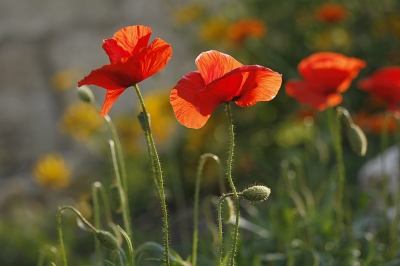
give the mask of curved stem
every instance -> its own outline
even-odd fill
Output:
[[[341,237],[344,232],[343,227],[344,220],[343,219],[344,215],[343,214],[344,210],[343,209],[343,200],[345,177],[345,172],[343,158],[343,153],[341,144],[340,125],[339,116],[333,108],[328,108],[327,113],[328,111],[328,117],[331,134],[335,152],[337,164],[338,164],[338,182],[337,180],[338,185],[337,206],[337,213],[339,232],[340,232],[339,236]]]
[[[233,241],[231,249],[230,265],[233,266],[235,263],[235,259],[237,248],[238,235],[239,225],[240,209],[239,202],[239,198],[234,184],[232,178],[232,165],[233,161],[234,139],[234,134],[232,117],[231,110],[229,102],[226,103],[226,107],[228,119],[229,141],[229,155],[227,163],[227,178],[234,196],[236,207],[235,213],[236,217],[235,226],[233,236]]]
[[[122,181],[120,188],[123,190],[125,198],[127,199],[128,194],[128,190],[127,177],[124,157],[123,155],[122,148],[116,129],[109,115],[105,115],[104,118],[112,134],[112,135],[115,145],[116,150],[118,167]],[[128,218],[125,225],[124,223],[125,229],[128,235],[132,240],[133,242],[132,235],[132,231],[131,227],[130,220]],[[129,200],[125,200],[125,205],[123,206],[123,210],[124,216],[130,217],[130,215]],[[96,109],[100,111],[100,107],[94,102],[92,102],[92,104]]]
[[[195,193],[194,214],[194,231],[193,235],[192,256],[192,266],[196,266],[197,262],[197,257],[198,237],[198,216],[199,198],[200,184],[202,171],[207,158],[211,158],[215,160],[215,161],[219,161],[218,157],[215,155],[210,153],[206,153],[201,156],[198,167],[197,171],[195,189]]]
[[[98,231],[97,229],[84,218],[78,210],[71,206],[64,206],[59,209],[57,216],[58,227],[58,231],[60,246],[61,251],[62,263],[63,266],[67,266],[67,262],[64,244],[63,240],[62,225],[61,221],[62,213],[64,210],[68,209],[73,211],[80,219],[83,223],[95,233],[99,232]]]
[[[152,158],[151,158],[154,162],[156,168],[156,172],[158,179],[158,183],[160,191],[160,196],[163,214],[164,240],[164,245],[165,249],[164,254],[164,263],[168,266],[170,265],[169,252],[169,230],[168,221],[167,208],[165,199],[164,186],[161,165],[152,134],[150,124],[147,115],[144,115],[145,124],[147,128],[149,135],[150,146],[152,151]],[[138,97],[143,113],[148,114],[145,106],[144,101],[139,88],[137,84],[135,84],[134,87]]]
[[[116,178],[118,187],[121,191],[120,192],[122,207],[122,213],[124,225],[127,233],[130,238],[132,238],[132,236],[128,234],[129,229],[127,228],[130,228],[130,219],[129,214],[127,210],[127,199],[122,188],[122,184],[117,161],[117,157],[116,155],[114,142],[113,140],[109,140],[110,149]]]
[[[232,193],[228,193],[220,197],[219,201],[218,202],[218,220],[219,238],[219,243],[218,262],[218,266],[222,266],[223,258],[223,238],[222,219],[222,205],[223,201],[226,198],[231,196],[235,194]]]

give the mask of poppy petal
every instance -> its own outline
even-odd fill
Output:
[[[220,78],[229,72],[237,68],[242,66],[242,64],[229,55],[213,50],[201,53],[196,59],[196,64],[206,84],[208,84],[217,79]]]
[[[112,39],[116,40],[118,45],[119,46],[130,53],[130,55],[134,55],[142,50],[147,47],[152,32],[151,28],[145,26],[139,25],[134,26],[130,26],[123,28],[115,33]]]
[[[171,45],[159,38],[156,38],[149,46],[149,47],[143,50],[138,54],[131,59],[134,61],[138,61],[140,68],[140,72],[141,80],[136,82],[139,82],[153,75],[163,69],[171,58],[172,56],[172,50]]]
[[[210,115],[220,104],[227,103],[231,101],[240,96],[241,88],[243,81],[243,73],[239,71],[231,72],[221,78],[218,79],[209,84],[195,95],[195,105],[198,111],[203,115]]]
[[[121,63],[112,64],[106,65],[98,69],[91,71],[91,73],[78,82],[78,86],[87,85],[95,85],[104,88],[108,90],[117,90],[122,88],[126,88],[134,84],[133,79],[131,75],[130,70],[126,68],[125,64]]]
[[[126,89],[121,89],[117,90],[107,90],[104,102],[101,110],[100,113],[101,116],[105,116],[108,113],[112,106],[118,98],[125,90]]]
[[[254,105],[260,101],[270,101],[275,97],[279,90],[281,86],[282,82],[282,75],[262,66],[255,65],[253,66],[244,66],[233,72],[237,71],[241,69],[247,72],[241,91],[241,96],[236,102],[237,106],[246,107]]]
[[[106,53],[109,57],[111,63],[114,63],[121,60],[123,58],[130,56],[130,53],[122,48],[122,47],[118,45],[116,40],[112,39],[106,39],[108,40],[103,40],[103,46],[102,46]]]
[[[187,73],[177,84],[172,90],[170,96],[170,102],[174,111],[176,117],[179,122],[183,125],[189,128],[197,129],[203,127],[211,115],[203,115],[198,112],[195,105],[195,94],[205,86],[204,81],[201,75],[198,71]]]
[[[329,97],[322,94],[317,93],[314,91],[310,90],[310,84],[304,81],[291,80],[291,81],[286,82],[285,87],[287,95],[294,97],[301,103],[308,104],[315,109],[321,111],[325,110],[328,106],[327,99]],[[331,102],[329,106],[333,106],[334,103],[340,104],[339,98],[332,97]]]

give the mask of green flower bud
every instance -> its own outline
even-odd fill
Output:
[[[113,184],[112,183],[110,190],[110,196],[111,206],[115,213],[121,213],[122,211],[123,203],[124,199],[122,198],[123,196],[120,189],[117,185]]]
[[[146,120],[145,122],[144,113],[142,112],[140,112],[138,116],[137,116],[141,126],[142,130],[145,132],[147,131]],[[151,126],[150,114],[148,112],[147,117],[148,121],[150,126]]]
[[[116,250],[119,248],[119,244],[117,239],[110,233],[106,231],[100,230],[96,233],[97,240],[98,239],[102,246],[108,249],[112,250]]]
[[[357,125],[353,124],[349,127],[349,128],[347,132],[349,142],[352,149],[356,154],[360,156],[364,156],[366,154],[367,146],[367,141],[366,137],[364,133]]]
[[[251,202],[261,202],[267,200],[271,192],[271,191],[268,187],[260,185],[256,185],[248,188],[244,190],[241,194],[242,197]]]
[[[94,102],[94,96],[91,90],[88,86],[84,85],[82,86],[77,88],[79,98],[83,101],[86,102],[90,103]]]
[[[223,200],[222,205],[222,217],[223,219],[226,223],[229,222],[234,215],[235,211],[235,208],[233,203],[231,199],[232,198],[227,197]]]

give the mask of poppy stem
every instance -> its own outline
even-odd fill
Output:
[[[385,156],[386,150],[388,146],[388,133],[389,119],[390,119],[392,115],[390,112],[386,112],[385,116],[384,114],[384,119],[382,127],[381,136],[381,143],[380,147],[381,151],[380,158],[381,169],[382,187],[383,208],[384,212],[384,218],[388,223],[388,178],[386,172]]]
[[[222,205],[224,200],[228,197],[230,197],[234,195],[233,193],[227,193],[220,197],[218,201],[218,219],[219,243],[218,262],[218,266],[222,266],[223,264],[223,235],[222,216]]]
[[[147,111],[145,106],[144,101],[139,88],[137,84],[135,84],[134,87],[138,97],[142,110],[145,115],[143,115],[144,120],[146,128],[148,132],[148,138],[150,142],[150,145],[152,152],[151,154],[152,156],[151,160],[154,162],[158,179],[158,183],[163,214],[164,238],[164,249],[165,247],[164,256],[164,263],[168,266],[170,266],[169,251],[169,231],[168,220],[167,207],[165,199],[164,184],[162,174],[161,164],[159,158],[155,145],[149,121],[147,114]]]
[[[342,233],[345,233],[343,229],[344,218],[343,201],[344,188],[345,178],[345,171],[343,159],[343,152],[341,144],[341,136],[340,134],[341,130],[340,119],[340,115],[336,111],[336,109],[332,108],[327,109],[329,125],[335,153],[338,167],[337,198],[337,215],[339,232],[339,236],[343,237]]]
[[[239,198],[234,184],[232,178],[232,166],[233,160],[234,140],[234,136],[233,121],[231,112],[230,103],[226,103],[226,107],[228,119],[229,142],[229,155],[227,163],[227,178],[233,194],[235,201],[236,208],[235,213],[236,217],[235,218],[235,224],[233,236],[233,241],[231,249],[230,264],[232,266],[235,264],[235,259],[237,248],[238,235],[239,225],[240,210],[239,209]]]
[[[201,155],[198,167],[196,176],[195,193],[194,214],[194,230],[193,234],[192,255],[192,266],[196,266],[197,265],[198,233],[198,218],[199,200],[200,184],[203,168],[205,163],[208,158],[214,159],[217,163],[219,163],[219,159],[216,155],[209,153],[208,153]]]

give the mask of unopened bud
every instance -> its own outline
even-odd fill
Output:
[[[350,145],[352,149],[356,154],[360,156],[364,156],[366,154],[367,146],[367,141],[366,137],[364,133],[357,125],[353,124],[352,124],[348,130],[347,133]]]
[[[111,206],[115,213],[121,213],[124,199],[122,198],[123,196],[120,189],[117,185],[113,184],[112,183],[110,190],[110,194]]]
[[[83,101],[86,102],[90,103],[94,102],[94,96],[91,90],[88,86],[84,85],[82,86],[77,88],[79,98]]]
[[[241,194],[242,197],[251,202],[261,202],[267,200],[271,192],[271,191],[268,187],[260,185],[256,185],[248,188],[244,190]]]
[[[119,248],[119,244],[117,239],[110,233],[106,231],[100,230],[96,233],[97,240],[98,239],[102,246],[110,250],[116,250]]]
[[[147,132],[147,127],[145,119],[144,114],[143,112],[140,112],[138,116],[137,116],[140,123],[141,127],[144,132]],[[150,115],[148,112],[147,117],[147,118],[149,126],[151,125]]]
[[[223,200],[222,205],[222,217],[223,219],[226,223],[230,221],[234,215],[235,209],[234,205],[231,199],[232,198],[227,197]]]
[[[345,125],[346,127],[346,128],[351,126],[353,123],[353,121],[350,114],[346,108],[340,106],[336,108],[336,110],[340,116],[341,123]]]

